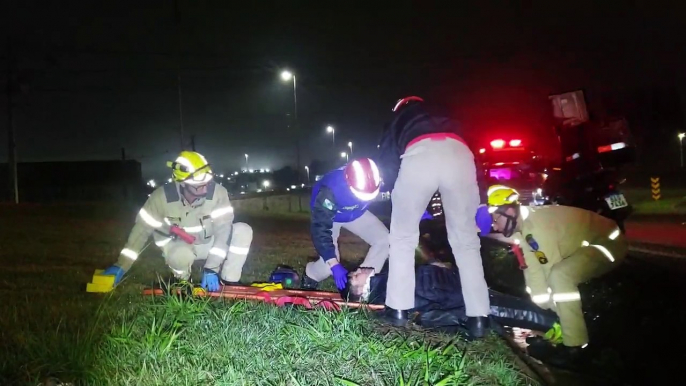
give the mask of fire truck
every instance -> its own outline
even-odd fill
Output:
[[[503,184],[517,189],[520,194],[520,200],[527,205],[544,205],[545,197],[542,188],[547,176],[549,162],[546,158],[536,153],[531,145],[518,138],[497,138],[492,140],[485,146],[480,148],[476,155],[477,167],[480,173],[480,182],[481,190],[485,190],[489,186],[497,184]]]

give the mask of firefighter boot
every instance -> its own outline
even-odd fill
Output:
[[[301,289],[314,290],[318,289],[319,282],[309,277],[304,273],[303,272],[301,283]]]
[[[490,327],[490,320],[486,315],[481,317],[467,317],[466,325],[471,339],[479,339],[484,337],[487,333]]]
[[[377,311],[373,314],[375,318],[383,323],[390,324],[397,327],[403,327],[407,325],[409,320],[408,314],[408,310],[397,310],[386,306],[383,310]]]

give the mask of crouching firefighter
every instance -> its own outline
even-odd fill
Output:
[[[233,223],[234,216],[227,190],[222,186],[214,182],[210,166],[204,156],[196,152],[182,151],[174,162],[167,162],[172,169],[173,182],[162,186],[154,190],[138,214],[133,228],[116,264],[104,271],[104,275],[116,275],[115,284],[119,282],[124,274],[129,270],[147,244],[148,239],[152,234],[155,243],[162,251],[165,261],[178,280],[189,280],[191,272],[191,266],[195,260],[205,260],[201,286],[208,291],[218,291],[220,287],[220,279],[225,284],[235,284],[240,280],[242,271],[252,240],[252,228],[244,223]]]
[[[341,228],[345,228],[365,241],[370,247],[363,263],[364,267],[370,267],[378,272],[381,270],[388,256],[389,248],[388,229],[378,218],[368,211],[369,203],[376,198],[380,190],[380,173],[374,161],[368,158],[354,159],[343,167],[334,170],[324,175],[313,187],[311,199],[311,235],[313,243],[320,257],[319,259],[306,265],[302,283],[302,288],[315,289],[319,282],[332,275],[339,291],[345,287],[349,272],[340,263],[340,255],[338,247],[338,239]]]
[[[578,208],[565,206],[546,206],[534,208],[520,205],[517,191],[502,185],[490,186],[488,193],[489,210],[492,214],[494,228],[521,248],[526,266],[524,278],[533,302],[545,309],[552,309],[559,315],[562,332],[562,344],[552,345],[548,342],[529,346],[529,354],[556,366],[576,366],[589,342],[588,334],[582,311],[581,297],[577,285],[603,275],[616,268],[625,258],[628,248],[626,238],[614,221],[593,212]]]

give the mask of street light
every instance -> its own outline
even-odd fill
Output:
[[[348,146],[350,149],[350,153],[352,156],[353,152],[353,144],[350,140],[350,142],[348,142]]]
[[[248,154],[244,154],[245,160],[246,169],[248,169],[248,162],[249,156]]]
[[[269,187],[270,185],[270,181],[266,180],[264,181],[263,182],[263,186],[265,189]]]
[[[327,126],[326,131],[327,129],[327,133],[331,133],[332,135],[332,142],[335,147],[335,129],[331,126]]]
[[[309,185],[310,182],[310,170],[308,166],[305,166],[305,169],[307,173],[307,181]]]
[[[341,155],[342,158],[346,158],[346,162],[348,162],[348,153],[346,152],[342,152]]]
[[[684,166],[683,146],[683,140],[686,135],[686,133],[679,133],[678,135],[680,146],[680,163],[682,169]]]
[[[297,115],[297,97],[296,78],[295,74],[287,70],[283,70],[281,74],[282,81],[288,81],[292,78],[293,82],[294,109],[294,125],[296,141],[297,167],[297,175],[299,181],[300,179],[300,143],[299,145],[300,134],[299,125]],[[299,210],[302,210],[301,206]]]

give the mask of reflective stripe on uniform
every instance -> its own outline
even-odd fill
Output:
[[[226,257],[227,253],[226,251],[220,248],[216,247],[212,247],[209,252],[209,254],[221,257],[223,258]]]
[[[172,239],[170,238],[166,238],[158,241],[155,241],[155,243],[158,247],[162,247],[169,243]]]
[[[567,302],[576,301],[581,299],[580,293],[577,291],[573,292],[561,293],[556,293],[552,295],[552,298],[554,302]]]
[[[151,215],[143,208],[142,208],[139,213],[141,217],[144,221],[145,223],[154,228],[159,228],[164,224],[156,219]]]
[[[547,303],[550,299],[550,294],[546,293],[547,294],[541,294],[533,295],[532,294],[531,299],[534,303],[539,304]]]
[[[215,219],[227,214],[232,213],[233,213],[233,207],[229,205],[224,207],[213,210],[210,215],[212,219]]]
[[[120,253],[120,254],[129,258],[132,260],[136,260],[138,256],[138,253],[130,249],[126,248],[124,248]]]
[[[249,248],[238,247],[231,245],[229,248],[229,252],[232,253],[240,255],[247,255],[249,251]]]
[[[187,227],[183,227],[183,230],[190,233],[198,233],[203,231],[203,226],[199,225],[197,226]]]
[[[601,245],[592,244],[591,246],[597,249],[603,253],[611,262],[614,262],[615,260],[613,256],[609,250],[603,246]]]
[[[610,261],[610,262],[614,262],[615,260],[611,252],[605,247],[601,245],[594,244],[590,244],[590,243],[584,240],[583,242],[582,240],[582,247],[593,247],[597,249],[607,257]]]
[[[616,229],[608,236],[610,240],[614,240],[621,234],[620,229]]]

